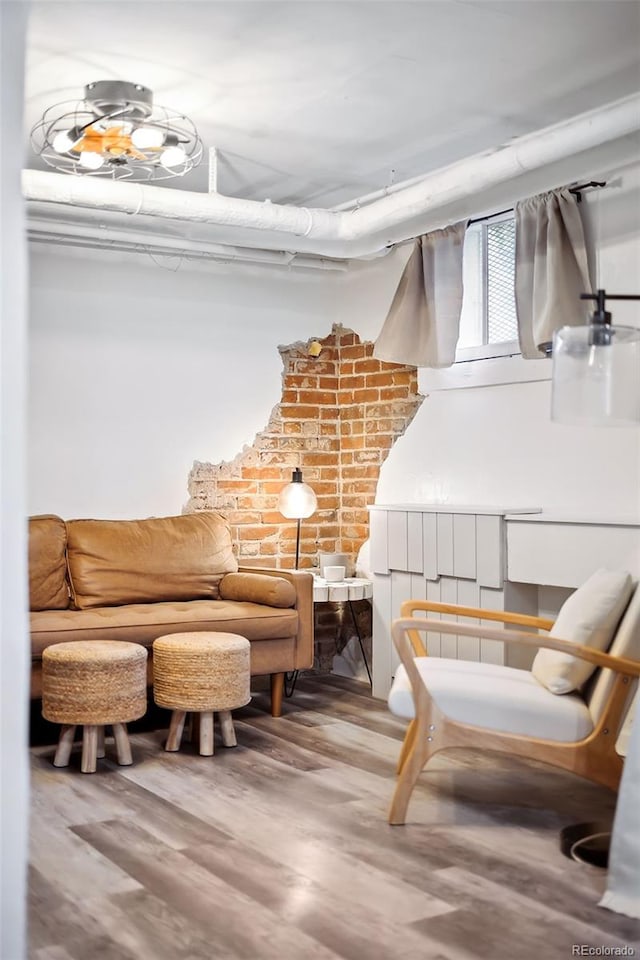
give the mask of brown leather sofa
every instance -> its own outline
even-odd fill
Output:
[[[52,643],[74,640],[124,640],[140,643],[152,653],[152,640],[161,635],[192,631],[220,631],[240,634],[251,641],[251,675],[270,675],[272,716],[280,716],[285,672],[311,667],[313,660],[313,591],[311,574],[284,570],[239,567],[233,552],[228,524],[219,513],[204,511],[189,515],[141,520],[63,520],[55,515],[29,518],[29,559],[32,657],[31,697],[41,697],[42,651]]]

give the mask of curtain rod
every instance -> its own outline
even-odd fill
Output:
[[[582,199],[582,193],[585,189],[592,188],[597,188],[606,186],[606,181],[592,181],[594,180],[568,188],[569,192],[576,196],[577,203],[580,203]],[[471,219],[467,222],[469,226],[475,223],[483,222],[494,217],[500,216],[512,212],[515,208],[511,207],[482,217]]]

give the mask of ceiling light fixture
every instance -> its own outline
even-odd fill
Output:
[[[202,160],[203,146],[195,125],[185,115],[154,104],[152,91],[142,85],[119,81],[100,81],[85,86],[85,100],[63,102],[48,108],[31,132],[31,145],[45,163],[60,172],[141,181],[160,180],[188,174]]]

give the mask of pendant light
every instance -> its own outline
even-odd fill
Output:
[[[594,294],[581,294],[581,299],[592,299],[596,301],[596,307],[589,326],[564,326],[557,330],[553,338],[552,402],[551,419],[558,423],[589,426],[627,426],[640,424],[640,328],[611,324],[611,313],[605,309],[605,300],[640,300],[640,295],[608,294],[601,288]]]

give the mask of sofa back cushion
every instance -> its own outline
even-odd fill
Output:
[[[34,611],[67,609],[70,604],[69,591],[66,576],[66,548],[67,540],[65,523],[61,518],[52,515],[34,516],[29,519],[29,577],[30,609]]]
[[[237,571],[228,524],[222,516],[213,512],[200,512],[190,515],[140,520],[76,520],[67,522],[68,561],[73,603],[79,609],[139,603],[219,598],[219,582],[226,573]]]

